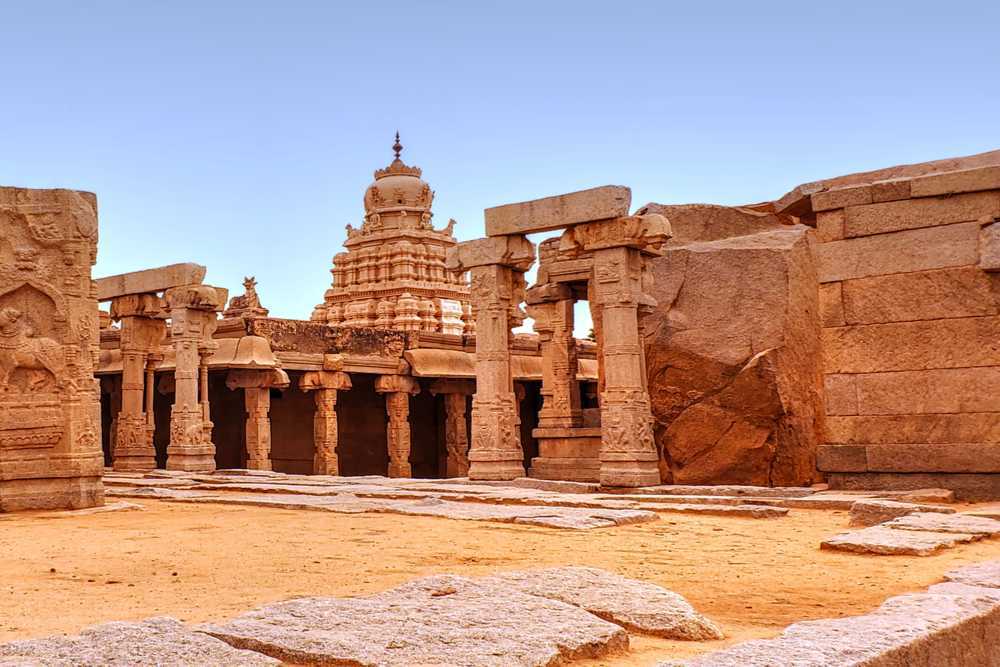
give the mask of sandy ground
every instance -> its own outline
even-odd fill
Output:
[[[668,657],[690,655],[749,638],[773,636],[793,621],[863,613],[893,594],[919,590],[938,581],[946,570],[971,562],[1000,557],[1000,539],[967,545],[930,557],[877,557],[820,551],[819,541],[846,528],[846,512],[794,511],[777,521],[662,514],[659,522],[590,531],[573,531],[479,522],[389,515],[352,515],[247,507],[232,507],[143,501],[146,510],[70,517],[40,513],[0,516],[0,641],[74,631],[95,623],[167,614],[188,622],[222,620],[261,604],[304,595],[349,595],[379,591],[419,576],[443,572],[482,576],[497,570],[568,564],[591,565],[660,584],[685,596],[698,609],[722,625],[729,638],[722,642],[687,643],[634,636],[629,654],[583,665],[650,665]]]

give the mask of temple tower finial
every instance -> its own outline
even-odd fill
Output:
[[[400,154],[403,149],[403,147],[400,142],[400,135],[398,131],[396,131],[395,136],[395,142],[392,148],[394,152],[395,159],[400,159]]]

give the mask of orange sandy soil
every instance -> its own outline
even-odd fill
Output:
[[[51,513],[0,515],[0,641],[78,631],[91,624],[168,614],[187,622],[222,620],[262,604],[305,595],[345,596],[379,591],[423,575],[446,572],[475,576],[500,570],[571,564],[595,566],[661,585],[685,596],[696,608],[722,625],[729,639],[695,644],[633,636],[629,653],[612,659],[581,661],[587,665],[650,665],[668,657],[688,656],[746,639],[773,636],[794,621],[865,613],[892,595],[919,590],[940,580],[944,571],[971,562],[1000,558],[1000,539],[965,545],[931,557],[875,557],[819,550],[820,540],[845,529],[847,513],[794,510],[785,518],[770,520],[662,515],[659,522],[607,529],[575,531],[480,522],[378,514],[354,515],[248,507],[234,507],[142,501],[146,510],[69,517]]]

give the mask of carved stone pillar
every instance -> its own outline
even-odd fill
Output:
[[[246,423],[245,444],[247,456],[246,468],[252,470],[273,470],[270,458],[271,442],[271,429],[269,417],[270,403],[270,387],[255,387],[244,389],[245,408],[247,415]]]
[[[377,378],[375,388],[377,392],[386,394],[386,406],[388,418],[387,431],[387,446],[389,458],[388,477],[412,477],[410,460],[411,442],[409,416],[409,396],[419,393],[420,389],[418,382],[413,377],[397,375],[387,375]]]
[[[273,470],[270,456],[271,446],[271,430],[269,416],[271,388],[280,388],[287,387],[289,383],[287,374],[279,369],[253,370],[240,370],[229,371],[226,383],[229,390],[243,389],[247,416],[245,428],[246,468],[253,470]]]
[[[352,389],[352,384],[349,376],[346,372],[325,370],[306,373],[300,381],[300,388],[304,391],[315,391],[316,410],[314,414],[314,474],[339,475],[339,463],[337,454],[338,432],[336,405],[338,391]]]
[[[471,271],[471,299],[476,315],[476,367],[477,387],[472,410],[473,433],[469,457],[470,462],[469,477],[476,480],[508,480],[524,476],[523,452],[520,440],[518,404],[514,391],[510,362],[511,329],[521,317],[520,305],[524,294],[524,273],[535,259],[534,245],[522,235],[495,237],[464,242],[449,252],[447,266],[451,271]]]
[[[440,379],[431,384],[430,390],[433,395],[443,394],[444,399],[445,421],[444,433],[446,454],[445,467],[445,477],[450,478],[468,476],[469,462],[468,456],[469,446],[467,415],[467,396],[475,393],[475,383],[470,380]]]
[[[602,441],[600,482],[606,486],[631,487],[659,484],[658,459],[652,433],[652,415],[644,368],[643,351],[637,311],[641,294],[638,289],[642,268],[642,259],[637,250],[625,247],[597,250],[594,257],[595,293],[602,317],[601,355],[603,359],[604,385],[601,397]]]
[[[148,375],[154,367],[150,360],[164,340],[166,332],[164,320],[160,319],[161,313],[159,298],[154,294],[120,296],[113,300],[111,306],[111,317],[121,322],[122,377],[121,392],[121,409],[117,416],[113,433],[114,438],[112,446],[113,468],[118,471],[147,471],[155,469],[156,465],[153,438],[155,423],[150,404],[151,391],[147,394]]]
[[[534,331],[539,334],[542,359],[543,376],[541,392],[544,402],[539,415],[538,428],[573,428],[582,425],[582,416],[579,384],[577,380],[578,366],[576,343],[573,333],[575,301],[568,285],[540,285],[527,291],[528,313],[534,320]]]
[[[172,337],[175,353],[175,400],[171,412],[170,440],[167,451],[167,469],[206,472],[215,471],[215,447],[211,440],[212,423],[208,418],[207,373],[207,356],[213,348],[212,336],[217,324],[217,313],[225,303],[225,294],[208,285],[193,285],[167,290],[165,297],[169,309]]]

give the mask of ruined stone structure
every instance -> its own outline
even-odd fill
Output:
[[[486,238],[457,244],[450,231],[429,228],[431,194],[416,170],[395,159],[366,193],[366,217],[335,261],[333,286],[310,321],[270,318],[251,277],[220,318],[225,291],[203,285],[201,267],[171,267],[98,281],[98,295],[119,325],[100,330],[105,462],[119,469],[244,467],[294,473],[504,479],[526,476],[628,487],[662,483],[796,485],[825,481],[840,487],[949,487],[965,498],[1000,497],[993,373],[999,365],[992,327],[997,316],[997,218],[1000,214],[1000,152],[972,158],[896,168],[803,185],[777,201],[741,207],[650,204],[629,215],[629,189],[614,186],[486,210]],[[574,339],[574,304],[585,299],[591,309],[596,343]],[[529,287],[524,276],[537,259],[537,283]],[[529,316],[534,334],[513,332]],[[551,234],[535,247],[526,234]]]
[[[660,215],[629,216],[630,192],[627,188],[610,186],[486,210],[487,238],[463,243],[449,254],[448,267],[454,270],[471,270],[474,306],[477,317],[476,359],[477,388],[473,403],[473,432],[469,458],[471,479],[512,479],[524,473],[517,426],[519,421],[510,379],[509,329],[519,323],[519,305],[526,297],[543,330],[543,404],[540,426],[533,434],[539,439],[539,456],[532,461],[532,476],[600,482],[609,487],[631,487],[659,484],[660,478],[651,427],[652,422],[639,315],[656,304],[644,289],[648,284],[647,257],[655,256],[670,233],[667,221]],[[572,305],[578,296],[587,296],[593,311],[599,358],[600,428],[583,426],[572,327]],[[524,273],[534,259],[534,247],[523,234],[566,228],[560,237],[546,242],[536,285],[524,294]]]
[[[96,198],[92,194],[67,190],[36,190],[0,187],[0,512],[28,509],[89,507],[103,503],[99,393],[94,374],[98,350],[98,313],[90,270],[96,259],[98,230]]]
[[[367,188],[364,198],[365,215],[360,229],[347,225],[346,251],[334,256],[333,283],[310,318],[334,326],[387,328],[408,331],[424,331],[458,335],[472,332],[467,286],[462,276],[445,271],[444,262],[446,251],[455,245],[452,219],[445,228],[435,229],[432,224],[434,193],[421,177],[422,169],[405,165],[400,158],[402,147],[397,133],[394,148],[395,157],[389,167],[375,171],[375,181]]]

